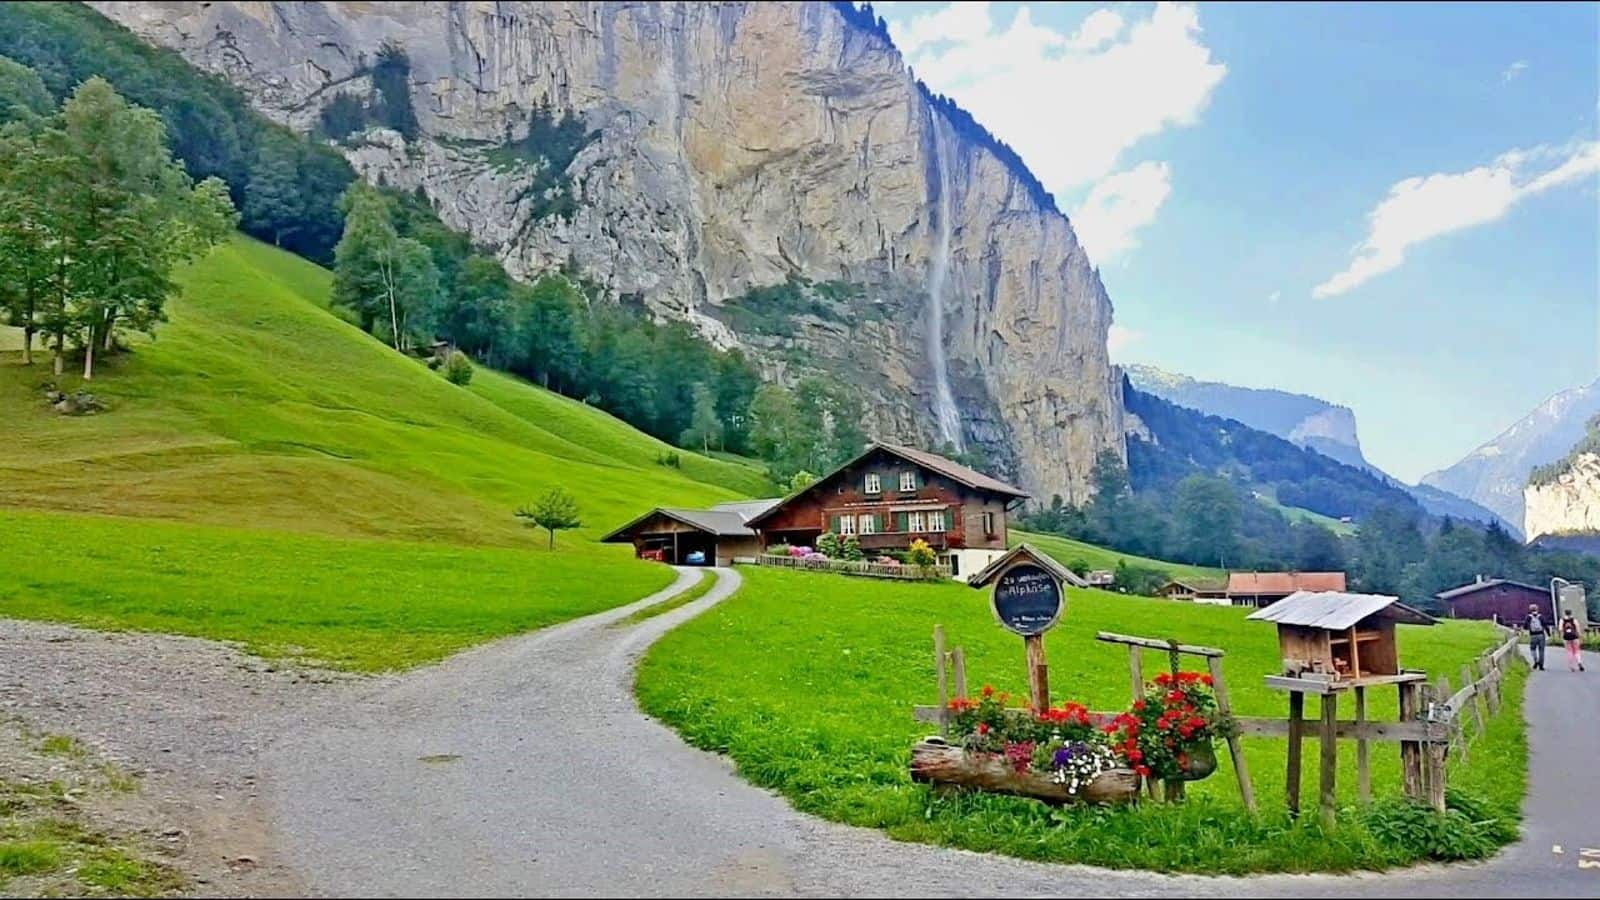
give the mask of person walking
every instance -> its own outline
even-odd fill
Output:
[[[1528,615],[1523,625],[1529,633],[1529,649],[1533,669],[1545,670],[1546,626],[1539,611],[1536,606],[1530,606]]]
[[[1581,629],[1570,610],[1563,614],[1560,624],[1559,630],[1567,651],[1569,671],[1584,671],[1581,646]]]

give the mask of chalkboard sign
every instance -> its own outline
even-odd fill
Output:
[[[1023,636],[1039,635],[1054,625],[1063,611],[1064,599],[1061,584],[1052,573],[1033,563],[1020,563],[1005,570],[995,584],[992,601],[995,615],[1004,627]]]

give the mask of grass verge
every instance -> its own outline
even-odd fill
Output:
[[[930,648],[932,626],[943,623],[952,642],[965,647],[972,689],[985,682],[1019,694],[1026,688],[1021,641],[995,627],[984,594],[956,585],[895,584],[830,575],[745,568],[742,592],[663,637],[642,662],[636,689],[643,709],[677,729],[692,745],[731,755],[745,779],[782,793],[799,810],[850,824],[879,828],[896,838],[1057,862],[1205,873],[1345,871],[1404,865],[1432,855],[1423,844],[1381,839],[1356,805],[1354,743],[1340,745],[1340,823],[1325,832],[1311,816],[1292,824],[1284,813],[1286,741],[1251,738],[1244,743],[1262,814],[1251,818],[1240,804],[1226,752],[1213,778],[1191,786],[1190,802],[1180,807],[1145,805],[1133,810],[1053,809],[1032,801],[989,795],[942,796],[908,780],[909,744],[930,730],[911,718],[911,706],[936,702]],[[1127,650],[1092,640],[1098,629],[1171,638],[1227,649],[1225,668],[1235,709],[1241,715],[1285,716],[1286,699],[1261,681],[1281,665],[1273,628],[1243,620],[1246,611],[1072,590],[1064,622],[1047,636],[1053,697],[1081,700],[1098,709],[1121,709],[1128,703]],[[1452,783],[1494,819],[1514,822],[1524,785],[1526,762],[1519,674],[1507,683],[1505,710],[1472,748],[1470,765],[1456,765]],[[1496,639],[1482,623],[1446,622],[1431,628],[1402,628],[1400,653],[1406,665],[1450,674]],[[1372,752],[1374,793],[1380,798],[1401,793],[1396,746],[1378,743]],[[1368,702],[1374,720],[1397,716],[1395,696],[1375,693]],[[1316,766],[1307,766],[1301,797],[1316,798]],[[1158,671],[1164,661],[1151,653],[1145,671]]]
[[[635,624],[674,610],[701,598],[717,585],[718,577],[708,569],[696,584],[678,595],[668,600],[648,606],[636,611],[617,623],[617,627]]]

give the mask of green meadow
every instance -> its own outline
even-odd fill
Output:
[[[1356,804],[1354,743],[1340,746],[1341,824],[1325,833],[1312,817],[1293,825],[1284,813],[1286,740],[1246,738],[1246,759],[1263,815],[1245,814],[1226,752],[1212,778],[1190,786],[1190,802],[1178,808],[1148,803],[1132,811],[1054,810],[1033,801],[989,795],[941,796],[910,781],[906,769],[911,744],[933,728],[912,719],[912,707],[937,703],[931,636],[935,625],[944,625],[951,644],[965,647],[970,691],[986,683],[1021,697],[1027,688],[1021,640],[995,626],[985,593],[954,584],[907,584],[757,568],[744,570],[745,586],[739,594],[668,634],[646,655],[636,686],[643,706],[697,746],[730,755],[745,778],[781,793],[801,810],[846,823],[883,829],[892,837],[1060,862],[1198,872],[1333,871],[1399,865],[1430,856],[1424,844],[1380,840]],[[1235,711],[1240,715],[1286,717],[1286,695],[1266,688],[1261,677],[1281,667],[1274,628],[1243,619],[1247,611],[1072,589],[1064,619],[1046,638],[1052,698],[1077,700],[1099,710],[1124,710],[1130,702],[1127,648],[1095,641],[1100,629],[1225,648],[1224,670]],[[1518,674],[1506,693],[1511,700],[1451,779],[1504,824],[1516,820],[1527,768]],[[1451,675],[1496,640],[1487,624],[1449,621],[1433,627],[1402,627],[1400,640],[1403,665]],[[1372,752],[1374,796],[1382,798],[1401,794],[1397,744],[1375,744]],[[1374,691],[1368,711],[1373,719],[1397,718],[1396,692]],[[1314,809],[1316,765],[1307,765],[1302,797]],[[1145,654],[1147,675],[1166,667],[1164,654]],[[1497,838],[1476,846],[1483,852],[1505,838],[1506,826],[1496,825]],[[1313,698],[1305,713],[1319,715]]]
[[[44,404],[43,388],[51,379],[47,355],[24,368],[14,330],[0,352],[0,402],[7,438],[0,442],[0,611],[7,615],[176,632],[239,641],[260,653],[301,653],[329,664],[366,671],[431,661],[472,643],[635,600],[669,582],[670,573],[593,538],[656,504],[702,505],[771,491],[758,467],[680,450],[677,468],[656,462],[671,449],[597,409],[481,367],[468,388],[454,386],[416,360],[397,354],[328,310],[329,272],[242,236],[187,269],[158,336],[107,360],[88,385],[69,373],[59,387],[92,390],[109,408],[99,415],[62,417]],[[554,553],[511,512],[555,485],[578,497],[584,526],[559,535]]]

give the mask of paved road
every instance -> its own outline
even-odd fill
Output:
[[[1539,823],[1525,843],[1490,865],[1352,878],[1282,877],[1249,880],[1170,877],[1041,864],[891,841],[876,832],[827,823],[796,813],[781,798],[742,782],[724,759],[688,747],[637,709],[630,689],[636,657],[658,636],[734,592],[738,573],[717,569],[718,586],[696,602],[630,627],[617,624],[632,611],[692,586],[701,573],[684,569],[669,589],[626,607],[486,646],[337,701],[337,720],[309,709],[302,722],[332,722],[286,733],[268,753],[268,784],[285,855],[317,893],[389,896],[976,895],[1264,895],[1527,894],[1588,897],[1600,893],[1600,871],[1579,870],[1581,847],[1600,844],[1600,828],[1587,820],[1600,795],[1540,774],[1528,806]],[[1570,758],[1552,744],[1579,740],[1590,757],[1600,744],[1594,677],[1538,672],[1530,697],[1535,772],[1548,773]]]

